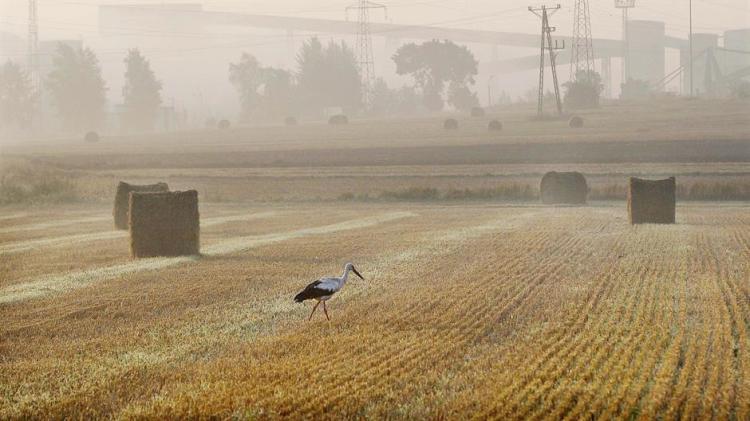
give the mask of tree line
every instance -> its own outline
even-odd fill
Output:
[[[49,95],[51,104],[55,109],[65,130],[81,132],[101,128],[106,121],[106,84],[101,74],[101,69],[97,56],[90,48],[75,48],[60,42],[52,61],[52,70],[44,79],[39,89],[44,89]],[[161,102],[161,82],[157,80],[148,60],[136,49],[131,49],[125,58],[125,82],[122,93],[123,101],[122,124],[124,129],[136,131],[148,131],[153,129]],[[27,71],[17,63],[8,60],[0,68],[0,109],[2,113],[0,124],[5,127],[21,129],[29,129],[35,116],[39,111],[40,92],[36,90]]]

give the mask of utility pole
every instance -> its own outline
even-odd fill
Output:
[[[562,101],[561,103],[555,60],[556,55],[555,50],[561,50],[565,48],[564,41],[560,46],[556,39],[554,45],[552,43],[551,33],[557,28],[549,26],[549,17],[562,7],[558,4],[553,8],[549,8],[543,5],[537,8],[529,6],[527,9],[542,19],[540,62],[538,93],[538,106],[537,113],[539,118],[543,118],[544,84],[545,50],[549,51],[550,63],[552,72],[558,116],[562,114]]]
[[[589,8],[588,0],[576,0],[574,8],[573,37],[573,41],[571,59],[571,79],[576,80],[579,72],[584,71],[588,74],[595,71],[594,64],[594,56]]]
[[[690,97],[694,97],[694,92],[693,77],[694,73],[693,58],[693,41],[692,18],[692,0],[690,0],[689,3],[689,59],[690,67],[689,71]]]
[[[347,21],[349,10],[357,10],[357,22],[358,28],[356,38],[356,44],[355,48],[361,79],[362,101],[366,108],[370,108],[371,102],[372,90],[375,76],[374,61],[369,16],[370,9],[382,9],[387,19],[387,9],[385,5],[365,0],[359,0],[357,4],[350,6],[345,9]]]
[[[38,69],[38,32],[37,9],[37,4],[36,0],[29,0],[28,5],[28,52],[27,50],[28,58],[28,70],[34,90],[38,88],[37,84],[39,80]]]
[[[630,71],[629,66],[629,45],[628,22],[628,9],[635,7],[635,0],[615,0],[615,7],[622,9],[622,48],[623,48],[621,65],[622,83],[626,83],[628,79]]]

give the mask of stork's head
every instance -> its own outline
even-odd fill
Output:
[[[363,280],[365,280],[364,279],[360,273],[358,271],[353,264],[353,263],[350,262],[345,265],[345,269],[348,273],[348,271],[352,271],[359,277]]]

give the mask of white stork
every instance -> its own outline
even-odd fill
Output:
[[[323,302],[324,311],[327,319],[330,321],[326,306],[326,301],[343,288],[347,281],[350,271],[352,271],[359,277],[364,280],[362,276],[357,270],[352,263],[346,263],[343,273],[341,277],[327,277],[321,278],[309,284],[299,293],[295,296],[294,301],[300,303],[309,299],[315,299],[317,301],[308,319],[308,322],[312,317],[319,304]]]

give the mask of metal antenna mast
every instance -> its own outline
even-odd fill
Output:
[[[387,20],[387,9],[385,5],[365,0],[359,0],[357,4],[350,6],[345,9],[348,21],[348,14],[350,10],[356,10],[358,15],[357,22],[358,28],[356,38],[356,44],[355,49],[361,78],[362,100],[366,108],[369,108],[371,101],[372,88],[374,84],[375,73],[373,52],[369,18],[371,9],[382,9]]]
[[[551,33],[555,31],[556,27],[550,27],[548,17],[561,8],[558,3],[555,8],[550,8],[543,6],[536,8],[530,6],[527,9],[542,19],[540,62],[538,93],[538,108],[537,112],[539,117],[543,117],[544,86],[545,50],[549,51],[550,63],[552,72],[558,116],[562,114],[562,104],[560,96],[555,60],[556,55],[555,50],[561,50],[565,48],[564,40],[560,46],[557,41],[553,45],[551,35]]]
[[[576,0],[574,11],[573,33],[571,61],[571,79],[575,80],[579,71],[586,71],[587,73],[595,71],[594,64],[594,55],[591,31],[591,26],[588,0]]]
[[[38,89],[39,81],[38,56],[38,34],[37,11],[37,4],[36,0],[29,0],[28,5],[28,16],[29,20],[28,25],[28,72],[34,89]]]

